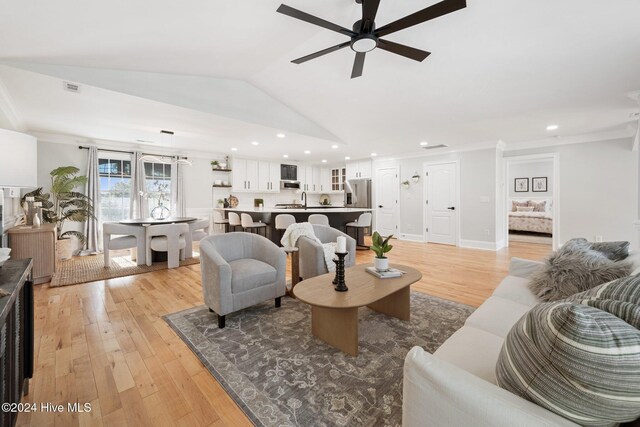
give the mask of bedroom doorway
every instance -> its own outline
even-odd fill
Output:
[[[522,242],[547,245],[554,249],[558,247],[559,213],[558,157],[556,152],[536,155],[505,157],[505,191],[506,201],[505,205],[506,212],[504,216],[505,224],[505,243],[507,247],[514,242]]]

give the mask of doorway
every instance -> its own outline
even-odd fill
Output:
[[[522,242],[546,245],[555,250],[558,246],[559,214],[559,168],[557,152],[537,155],[505,157],[505,176],[504,233],[504,240],[506,247],[515,242]]]
[[[425,212],[425,241],[429,243],[435,243],[459,246],[460,221],[459,161],[441,163],[428,163],[424,164],[425,183],[424,188]]]
[[[379,233],[384,236],[389,236],[393,234],[397,234],[398,226],[398,211],[399,189],[398,167],[385,168],[377,169],[376,184],[377,189],[376,198],[376,228]]]

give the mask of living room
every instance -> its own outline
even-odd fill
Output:
[[[2,327],[2,425],[470,425],[613,425],[631,423],[639,417],[640,267],[640,35],[638,3],[627,0],[606,7],[580,2],[516,4],[502,0],[479,4],[456,0],[391,3],[376,0],[315,2],[187,3],[83,5],[63,2],[3,5],[0,20],[0,308]]]

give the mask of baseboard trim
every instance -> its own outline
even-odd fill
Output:
[[[398,238],[399,240],[406,241],[410,241],[419,242],[423,243],[424,241],[423,235],[415,234],[401,233]]]
[[[460,239],[460,247],[474,249],[486,250],[493,251],[497,251],[499,247],[499,242],[488,242],[484,241],[466,240]]]
[[[500,250],[508,246],[507,245],[505,241],[506,240],[501,240],[497,242],[496,243],[496,250]]]

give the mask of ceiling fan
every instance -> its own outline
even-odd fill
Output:
[[[382,37],[456,11],[466,7],[466,0],[445,0],[433,5],[379,28],[376,29],[375,20],[380,0],[355,0],[362,5],[362,19],[355,22],[351,30],[283,4],[276,11],[289,16],[342,34],[350,38],[350,40],[291,61],[297,65],[349,46],[356,54],[352,71],[351,78],[361,77],[366,53],[378,48],[421,62],[431,54],[428,52],[382,39]]]

